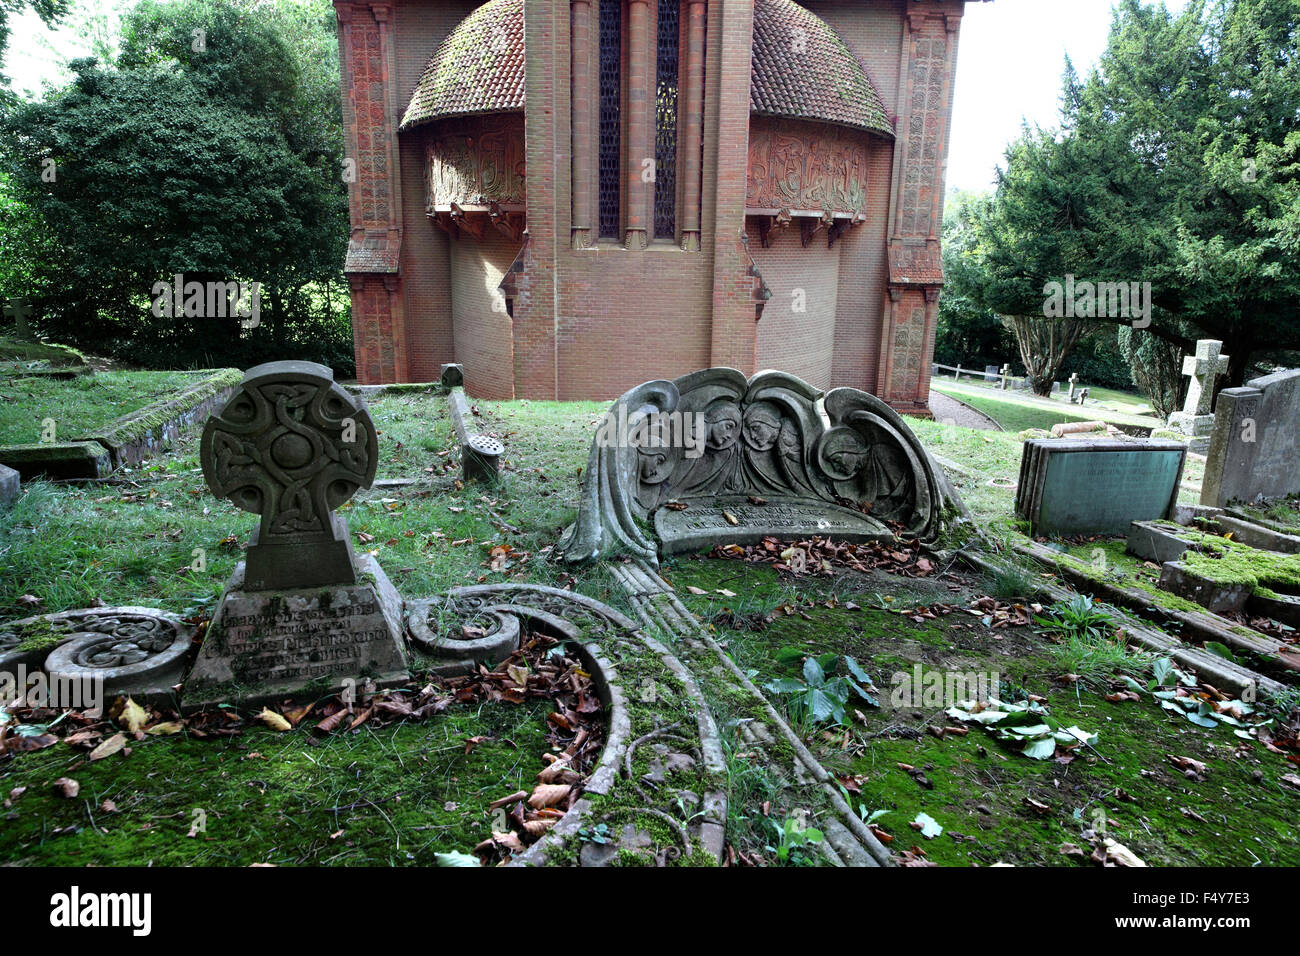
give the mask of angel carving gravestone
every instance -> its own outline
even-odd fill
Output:
[[[401,682],[407,678],[407,653],[403,637],[401,597],[371,555],[354,556],[345,520],[333,510],[373,482],[377,465],[377,434],[364,401],[334,384],[330,369],[310,362],[275,362],[250,369],[227,405],[204,426],[200,455],[205,478],[212,493],[262,517],[245,556],[229,579],[183,693],[186,708],[229,701],[247,703],[272,699],[307,687],[338,688],[348,681]]]
[[[695,372],[672,381],[651,381],[629,391],[610,409],[593,440],[576,523],[567,531],[556,549],[565,561],[576,562],[627,554],[655,563],[659,555],[697,550],[719,543],[754,543],[769,535],[780,537],[816,535],[849,541],[892,540],[898,532],[929,542],[938,540],[945,517],[962,508],[944,475],[902,419],[883,401],[857,389],[841,388],[825,393],[787,373],[767,371],[748,379],[735,369],[715,368]],[[652,522],[656,542],[644,528]]]

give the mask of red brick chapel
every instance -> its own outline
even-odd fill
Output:
[[[484,398],[610,399],[637,383],[710,366],[789,371],[822,388],[850,386],[873,392],[901,410],[925,411],[942,273],[939,238],[958,35],[964,0],[439,0],[337,0],[350,178],[351,237],[347,257],[359,382],[433,381],[442,363],[461,362],[470,393]]]

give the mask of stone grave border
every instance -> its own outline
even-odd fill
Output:
[[[749,707],[754,719],[742,722],[739,732],[747,748],[766,764],[770,775],[781,783],[784,790],[794,793],[791,804],[811,808],[809,822],[825,832],[826,841],[819,846],[828,864],[839,866],[893,866],[890,853],[846,802],[833,775],[827,771],[756,686],[743,673],[653,567],[641,558],[607,565],[646,629],[660,633],[677,649],[691,672],[710,693]]]
[[[48,362],[49,368],[33,369],[16,368],[7,374],[14,378],[43,378],[61,380],[93,375],[95,371],[82,352],[70,346],[54,343],[18,340],[15,345],[29,354],[24,357],[0,357],[0,361],[20,363],[25,362]]]
[[[1300,627],[1300,597],[1283,594],[1268,596],[1240,584],[1217,582],[1200,575],[1182,563],[1182,557],[1193,543],[1179,536],[1178,530],[1155,522],[1134,522],[1128,538],[1128,551],[1162,566],[1160,588],[1205,606],[1211,613],[1220,614],[1241,611],[1258,616],[1269,617],[1293,627]],[[1221,515],[1206,520],[1216,532],[1232,533],[1236,542],[1258,550],[1294,554],[1300,552],[1300,538],[1281,534],[1231,516]],[[1285,664],[1291,659],[1287,656],[1276,655]],[[1300,670],[1300,657],[1291,667]],[[1267,544],[1280,545],[1270,549]]]
[[[1017,546],[1015,550],[1070,582],[1075,591],[1052,581],[1040,580],[1036,587],[1053,601],[1066,601],[1081,593],[1091,594],[1106,602],[1103,607],[1119,624],[1124,633],[1135,643],[1147,650],[1167,656],[1177,663],[1196,672],[1222,689],[1241,694],[1251,690],[1261,695],[1276,696],[1292,690],[1292,686],[1185,642],[1153,627],[1133,615],[1152,610],[1152,596],[1120,588],[1087,575],[1055,558],[1067,557],[1043,548],[1047,555]],[[987,554],[965,550],[959,553],[962,562],[971,568],[991,574],[1007,573],[1011,568],[1007,563]],[[1217,633],[1209,640],[1223,640]]]
[[[589,670],[608,713],[608,731],[604,749],[576,804],[536,843],[512,861],[513,866],[603,864],[620,851],[629,851],[665,861],[701,855],[718,863],[724,851],[727,808],[725,761],[717,726],[694,676],[673,652],[617,610],[579,593],[533,584],[494,584],[459,587],[432,602],[442,602],[450,613],[471,622],[488,613],[499,619],[501,631],[517,634],[525,627],[542,631],[571,644]],[[669,812],[676,794],[687,789],[699,799],[697,822],[685,824]],[[673,749],[692,758],[686,770],[662,767],[663,761],[647,754],[670,741]],[[612,820],[613,841],[607,847],[584,841],[581,831]],[[643,696],[647,687],[654,687],[664,707],[646,707]],[[672,724],[669,703],[682,717]],[[654,823],[649,831],[637,826],[637,820]]]
[[[473,414],[463,383],[463,372],[458,365],[443,366],[443,382],[447,390],[449,411],[460,445],[461,472],[463,481],[479,481],[490,484],[495,482],[499,477],[504,446],[499,440],[476,430],[473,426]]]
[[[173,702],[173,687],[182,679],[196,628],[173,613],[153,608],[134,606],[111,606],[48,613],[0,624],[0,671],[12,672],[20,666],[69,680],[102,680],[105,703],[120,695],[129,695],[141,701]]]
[[[136,465],[159,452],[165,444],[178,438],[190,429],[203,423],[211,412],[227,400],[242,378],[242,370],[228,368],[208,371],[205,376],[172,397],[159,400],[118,418],[89,433],[78,435],[73,441],[57,443],[30,443],[0,446],[0,463],[19,471],[24,481],[40,476],[62,479],[98,479],[106,477],[116,468]]]
[[[1103,579],[1084,561],[1034,542],[1013,545],[1014,551],[1037,562],[1047,570],[1058,573],[1079,591],[1099,596],[1109,604],[1182,627],[1192,640],[1219,642],[1276,662],[1286,669],[1295,669],[1292,663],[1276,654],[1277,643],[1250,628],[1227,621],[1207,611],[1187,611],[1162,606],[1155,595]],[[1239,691],[1252,683],[1262,692],[1275,695],[1291,686],[1248,668],[1185,645],[1176,639],[1147,628],[1139,642],[1207,673],[1215,674],[1228,685]],[[1126,624],[1124,628],[1136,637],[1137,632]],[[1180,648],[1181,658],[1172,652]]]

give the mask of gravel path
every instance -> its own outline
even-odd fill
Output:
[[[929,399],[929,406],[937,422],[975,429],[1001,431],[1001,427],[990,417],[970,406],[948,395],[932,390]]]

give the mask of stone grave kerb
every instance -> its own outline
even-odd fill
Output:
[[[331,369],[309,361],[271,362],[249,369],[224,409],[209,418],[202,435],[200,454],[204,477],[212,493],[261,518],[247,552],[244,588],[252,591],[355,583],[358,575],[346,522],[335,510],[361,489],[371,487],[376,473],[378,454],[377,433],[364,400],[353,396],[333,381]]]

